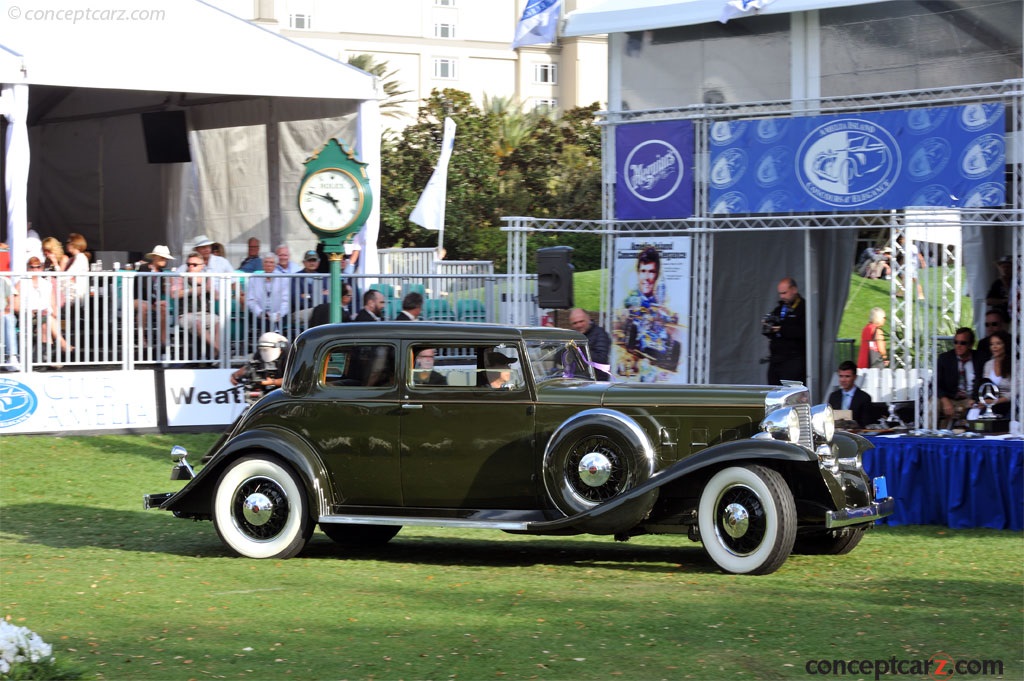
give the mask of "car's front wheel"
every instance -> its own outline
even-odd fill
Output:
[[[718,566],[726,572],[741,574],[768,574],[778,569],[792,552],[796,531],[796,509],[792,494],[781,474],[772,469],[758,465],[725,468],[713,476],[704,487],[700,498],[698,520],[701,540],[705,550]]]
[[[218,481],[214,498],[214,523],[219,536],[226,545],[239,555],[251,558],[289,558],[299,553],[311,536],[314,524],[310,517],[309,504],[302,484],[293,472],[273,458],[262,456],[248,456],[235,461],[222,474]]]

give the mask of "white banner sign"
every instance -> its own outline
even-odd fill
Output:
[[[230,379],[232,369],[207,369],[203,370],[165,370],[165,394],[168,426],[188,426],[225,425],[233,423],[246,406],[242,389],[231,384]]]
[[[25,433],[46,433],[153,428],[158,426],[155,385],[153,371],[138,371],[126,372],[102,371],[95,372],[37,373],[11,374],[0,377],[0,434]]]

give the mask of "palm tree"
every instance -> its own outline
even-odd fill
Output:
[[[401,106],[414,101],[410,99],[399,99],[403,96],[409,94],[412,90],[401,90],[401,82],[393,78],[398,74],[397,69],[388,71],[388,62],[377,62],[371,54],[357,54],[349,57],[348,63],[369,73],[379,78],[383,84],[383,90],[386,98],[380,102],[381,115],[388,118],[397,119],[407,115]]]
[[[484,95],[483,111],[499,117],[499,137],[493,142],[495,154],[500,158],[507,157],[529,139],[537,125],[544,118],[554,118],[554,112],[544,107],[534,109],[530,111],[524,111],[524,105],[516,102],[513,97],[504,97],[500,96],[490,97]]]

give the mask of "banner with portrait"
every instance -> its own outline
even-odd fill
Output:
[[[635,382],[668,383],[688,383],[688,360],[691,281],[691,237],[648,238],[638,237],[622,237],[615,240],[615,261],[613,275],[613,343],[611,367],[616,380]]]
[[[710,127],[709,210],[714,215],[823,212],[902,209],[909,206],[976,208],[1004,206],[1006,199],[1005,163],[1006,155],[1004,104],[996,102],[944,107],[831,115],[718,121]]]

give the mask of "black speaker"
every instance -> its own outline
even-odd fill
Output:
[[[537,249],[536,256],[538,279],[538,306],[547,309],[565,309],[573,307],[573,267],[571,263],[572,247],[566,246],[556,246]]]
[[[149,163],[186,163],[191,161],[185,112],[179,110],[169,111],[142,113],[141,118],[146,147],[147,159]]]

